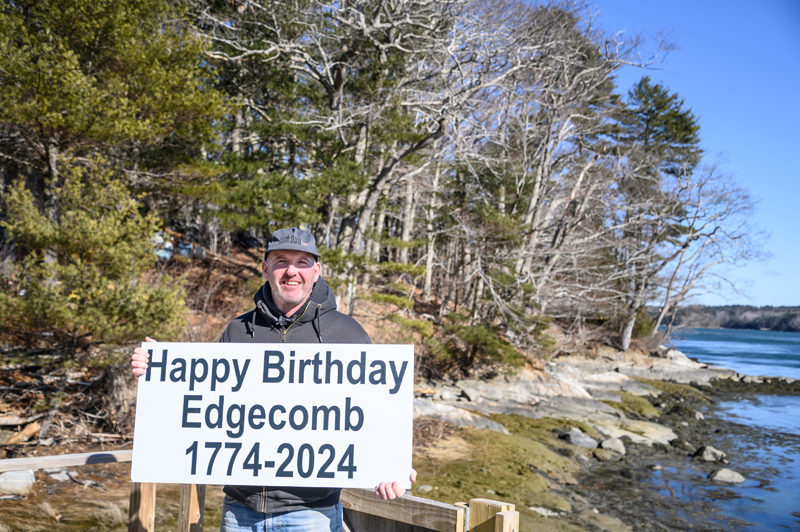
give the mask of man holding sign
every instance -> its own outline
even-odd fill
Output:
[[[275,404],[270,409],[261,405],[232,405],[221,392],[223,374],[231,394],[246,386],[247,380],[258,376],[271,400],[278,401],[271,394],[290,384],[313,383],[335,390],[348,385],[380,389],[386,396],[397,393],[403,383],[413,380],[413,370],[407,372],[407,364],[374,358],[368,363],[367,352],[354,353],[349,362],[332,357],[331,350],[305,353],[275,349],[263,350],[263,366],[259,356],[251,367],[250,360],[177,358],[165,348],[153,353],[153,360],[149,368],[150,353],[142,347],[133,350],[132,363],[134,376],[146,375],[147,383],[160,379],[176,386],[189,382],[182,400],[182,428],[206,430],[203,421],[212,428],[217,419],[238,422],[234,428],[227,426],[227,436],[244,439],[225,442],[224,450],[232,449],[227,475],[234,469],[234,458],[249,435],[243,432],[289,427],[299,430],[320,422],[314,430],[330,430],[329,438],[340,436],[333,431],[359,431],[367,418],[374,419],[379,415],[370,415],[369,407],[348,396],[339,406],[335,397],[326,398],[331,404],[308,406]],[[337,311],[334,295],[320,275],[321,266],[314,238],[309,232],[295,228],[276,230],[269,238],[262,267],[265,283],[254,296],[255,308],[233,320],[219,339],[223,343],[291,344],[369,344],[370,340],[363,328],[351,317]],[[328,487],[290,486],[225,485],[221,531],[259,530],[341,531],[341,505],[332,470],[316,478],[331,478],[318,484]],[[277,449],[293,455],[296,450],[298,473],[311,475],[314,451],[311,445],[285,443]],[[207,464],[209,473],[223,442],[194,442],[184,453],[192,460],[192,474],[199,469],[202,474],[206,464],[196,467],[199,453],[210,445],[214,454]],[[252,469],[254,475],[265,466],[275,467],[275,461],[262,462],[258,459],[259,443],[248,443],[250,454],[243,448],[241,454],[248,457],[238,468]],[[397,482],[379,482],[375,490],[380,499],[393,499],[405,494],[405,488]],[[353,444],[343,454],[338,467],[353,476]],[[333,463],[334,446],[326,443],[318,449],[319,455]],[[204,410],[204,395],[216,394]],[[290,472],[278,470],[277,476],[286,477]],[[371,445],[381,446],[381,439],[375,439]],[[223,414],[224,404],[228,405],[227,419]],[[212,370],[195,371],[201,365]],[[134,446],[134,464],[138,457]],[[301,461],[305,449],[306,464]]]

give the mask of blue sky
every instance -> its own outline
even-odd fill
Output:
[[[703,304],[800,305],[800,0],[680,0],[660,1],[588,0],[597,16],[594,23],[608,32],[626,31],[625,35],[641,34],[644,41],[643,53],[652,52],[659,32],[665,33],[678,48],[668,54],[657,70],[647,72],[650,76],[681,96],[700,122],[701,142],[708,162],[718,162],[721,170],[746,188],[758,201],[754,222],[768,234],[762,245],[771,256],[763,261],[746,264],[726,272],[742,294],[727,291],[721,294],[700,296],[696,301]],[[621,93],[625,91],[646,72],[626,67],[617,77]]]

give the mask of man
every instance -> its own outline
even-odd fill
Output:
[[[255,308],[233,320],[222,333],[221,342],[296,343],[370,343],[370,338],[356,320],[337,311],[334,295],[320,275],[319,255],[313,235],[297,227],[276,230],[269,238],[262,266],[265,283],[254,296]],[[340,488],[265,487],[255,486],[225,486],[221,528],[222,532],[245,531],[341,531],[342,512],[339,500]],[[406,491],[395,482],[383,482],[376,487],[376,495],[382,499],[395,499]],[[136,348],[132,356],[133,374],[139,376],[146,372],[149,354],[144,349]],[[411,480],[415,481],[415,472],[411,471]]]

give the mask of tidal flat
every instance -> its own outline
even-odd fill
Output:
[[[800,453],[800,435],[778,431],[769,431],[727,419],[723,405],[762,394],[800,395],[798,385],[781,382],[752,384],[722,380],[703,387],[640,378],[641,382],[659,389],[660,395],[648,399],[623,394],[619,402],[607,401],[630,419],[649,419],[669,427],[679,436],[669,444],[637,444],[624,437],[625,455],[606,450],[575,447],[557,436],[573,426],[598,439],[603,438],[588,423],[552,418],[535,419],[512,415],[495,415],[491,418],[507,428],[509,435],[481,429],[458,429],[414,456],[419,478],[413,493],[445,502],[466,501],[477,496],[515,503],[520,515],[520,531],[559,530],[653,531],[683,529],[702,531],[731,530],[778,530],[800,526],[800,516],[789,514],[783,468],[791,467],[793,457],[783,455],[783,462],[763,458],[764,449],[785,449],[787,453]],[[721,484],[708,479],[710,473],[724,467],[738,471],[747,479],[740,485]],[[748,508],[752,501],[773,497],[782,517],[766,516]],[[692,457],[706,444],[722,450],[726,457],[718,462],[704,462]]]

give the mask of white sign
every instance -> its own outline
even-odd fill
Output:
[[[139,377],[131,476],[133,482],[372,488],[384,481],[397,481],[402,487],[410,488],[412,442],[414,361],[412,345],[175,343],[142,343],[151,354],[147,374]]]

